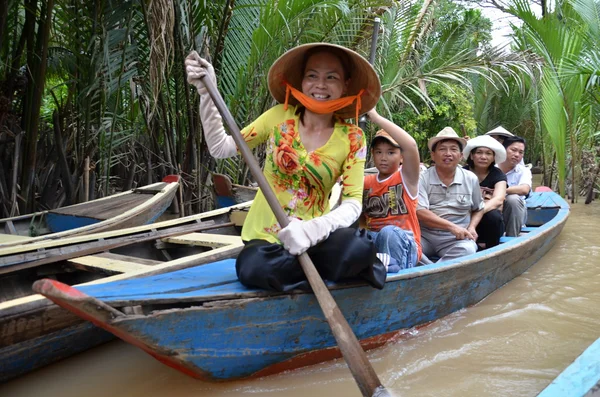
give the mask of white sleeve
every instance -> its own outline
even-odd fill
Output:
[[[200,102],[199,111],[206,141],[210,154],[216,158],[225,158],[232,157],[237,155],[237,147],[232,136],[226,134],[223,124],[221,116],[209,94],[205,93],[200,96]]]
[[[334,231],[338,229],[351,226],[360,216],[362,209],[362,204],[358,201],[354,199],[347,199],[342,201],[341,205],[325,215],[303,222],[303,229],[305,234],[309,239],[312,247],[325,239]]]
[[[524,184],[528,185],[531,190],[532,184],[532,174],[529,168],[522,166],[522,173],[521,173],[518,185],[522,185]]]

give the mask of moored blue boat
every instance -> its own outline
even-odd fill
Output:
[[[196,378],[217,381],[265,375],[330,359],[340,356],[334,338],[314,296],[308,292],[274,293],[245,287],[237,281],[233,258],[202,266],[173,272],[167,274],[75,289],[51,280],[40,280],[33,286],[36,290],[77,315],[89,320],[126,341],[141,348],[162,362]],[[567,220],[570,207],[561,197],[551,192],[533,193],[527,203],[531,221],[518,238],[506,238],[501,245],[458,260],[433,264],[389,274],[384,290],[376,290],[357,282],[329,284],[333,296],[362,345],[367,349],[381,346],[402,330],[423,325],[478,302],[495,290],[525,271],[551,248]],[[132,306],[137,308],[136,314],[126,314]]]
[[[563,371],[537,396],[539,397],[600,397],[600,338],[594,342]]]
[[[180,179],[178,175],[169,175],[160,182],[90,201],[46,211],[8,218],[0,219],[0,249],[25,244],[32,244],[53,239],[58,239],[149,224],[157,220],[171,204],[178,190]]]

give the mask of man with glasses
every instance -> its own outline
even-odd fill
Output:
[[[476,228],[483,215],[484,206],[477,176],[472,172],[459,167],[459,163],[462,157],[462,150],[466,143],[451,127],[446,127],[427,142],[431,153],[431,157],[435,164],[420,175],[417,214],[421,228],[421,236],[423,256],[430,258],[437,258],[441,261],[456,259],[477,252],[476,242],[477,238]]]

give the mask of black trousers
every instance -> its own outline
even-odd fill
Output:
[[[307,251],[321,277],[330,281],[336,281],[352,278],[361,278],[376,288],[383,289],[386,277],[386,269],[376,256],[376,249],[373,241],[368,235],[366,231],[352,228],[341,228],[331,233],[328,238]],[[280,244],[274,244],[264,240],[257,239],[246,242],[236,261],[236,270],[238,278],[243,285],[276,291],[288,291],[294,289],[302,289],[309,290],[310,286],[296,256],[292,255]]]
[[[487,249],[498,245],[500,239],[503,235],[505,231],[503,216],[501,212],[497,209],[488,212],[484,214],[476,229],[478,236],[477,243],[484,243]]]

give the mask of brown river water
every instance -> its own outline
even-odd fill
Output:
[[[562,234],[550,252],[523,275],[515,279],[476,305],[460,311],[418,330],[411,330],[396,341],[367,354],[384,385],[397,396],[535,396],[600,334],[600,203],[595,202],[591,205],[575,204]],[[114,341],[0,386],[0,397],[49,396],[72,397],[139,396],[199,397],[220,396],[361,396],[343,359],[260,379],[217,384],[206,383],[189,378],[159,363],[141,351],[120,341]]]

